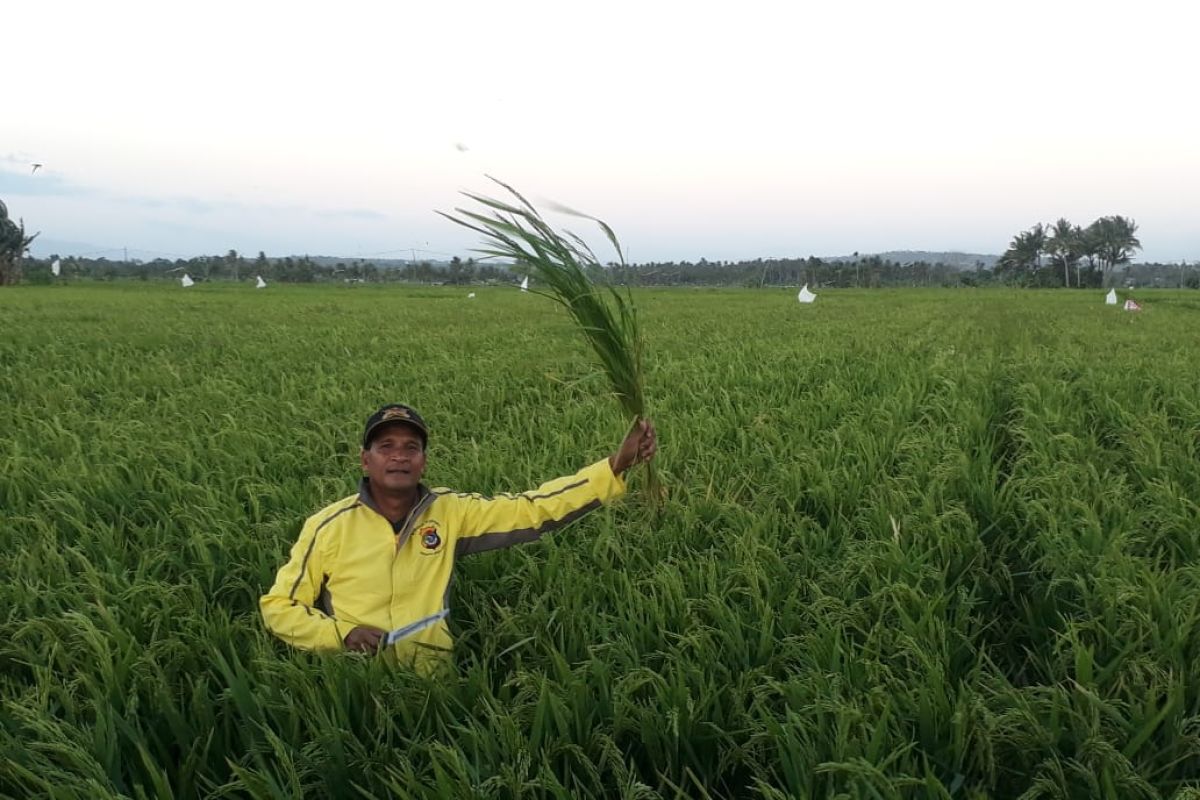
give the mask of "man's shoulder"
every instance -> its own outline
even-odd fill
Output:
[[[309,517],[305,525],[323,526],[360,505],[360,496],[356,493],[328,505]]]
[[[448,487],[431,487],[429,493],[433,497],[434,502],[446,505],[452,505],[463,501],[480,500],[478,499],[487,500],[494,499],[490,496],[474,492],[463,491]]]
[[[435,508],[446,510],[448,506],[453,506],[458,498],[464,495],[451,488],[437,486],[439,487],[429,487],[426,501],[429,505],[431,511]]]

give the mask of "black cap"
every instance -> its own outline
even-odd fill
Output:
[[[393,403],[382,406],[367,419],[363,435],[362,445],[364,449],[368,449],[373,433],[384,424],[402,423],[407,424],[417,429],[421,436],[423,446],[427,444],[428,430],[426,423],[417,411],[409,406],[397,403]]]

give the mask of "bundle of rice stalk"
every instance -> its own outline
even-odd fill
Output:
[[[462,194],[485,207],[482,213],[456,207],[456,215],[437,212],[448,219],[483,235],[486,246],[475,250],[484,256],[512,259],[547,289],[534,288],[529,291],[549,298],[562,305],[577,324],[589,343],[612,387],[613,393],[626,416],[633,418],[630,430],[647,414],[643,386],[642,356],[643,345],[638,326],[636,312],[628,286],[622,292],[612,285],[597,286],[588,276],[587,271],[605,269],[589,246],[575,233],[555,231],[522,195],[506,183],[487,176],[512,195],[516,202],[508,202],[468,192]],[[620,245],[611,227],[597,218],[559,206],[556,210],[595,221],[615,249],[621,266],[626,265]],[[663,491],[651,462],[647,464],[647,490],[654,501],[661,500]]]

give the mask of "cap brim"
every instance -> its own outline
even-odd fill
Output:
[[[369,427],[365,432],[363,438],[363,446],[366,450],[375,434],[383,427],[393,425],[404,425],[412,428],[420,433],[423,443],[427,443],[428,439],[428,432],[425,427],[411,420],[397,419],[390,419],[388,420],[380,420]]]

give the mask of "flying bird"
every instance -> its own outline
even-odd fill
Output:
[[[460,152],[467,152],[469,149],[464,143],[460,142],[455,142],[454,147]]]
[[[43,166],[41,163],[33,163],[32,166],[31,175],[35,173],[39,169]]]

